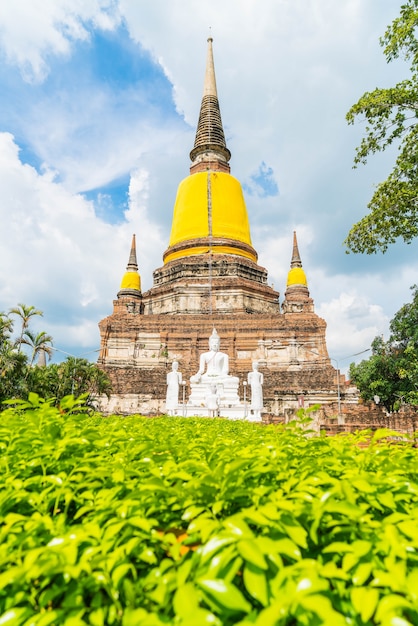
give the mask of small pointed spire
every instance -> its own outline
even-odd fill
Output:
[[[292,256],[290,265],[290,269],[288,273],[286,290],[285,295],[285,299],[282,305],[282,311],[285,313],[290,313],[313,312],[313,301],[310,297],[308,287],[306,275],[303,269],[297,242],[296,231],[293,232],[293,245]]]
[[[302,266],[302,264],[299,252],[297,240],[296,231],[294,231],[293,234],[293,247],[291,263],[291,268],[299,267],[300,269]]]
[[[136,235],[134,234],[133,233],[130,253],[127,267],[127,271],[138,271],[137,257],[136,252]]]
[[[302,286],[307,289],[307,281],[305,273],[303,269],[298,247],[297,239],[296,235],[296,231],[294,231],[293,236],[293,247],[289,273],[288,272],[287,287]]]
[[[138,272],[138,268],[136,250],[136,236],[133,234],[129,258],[125,273],[122,279],[120,290],[118,293],[118,298],[122,296],[137,296],[141,294],[141,280]]]
[[[226,145],[217,92],[212,45],[213,41],[212,37],[208,37],[208,43],[206,68],[203,93],[194,146],[190,153],[190,157],[192,162],[191,173],[208,169],[225,171],[229,172],[229,162],[231,154]]]
[[[215,73],[213,55],[213,49],[212,45],[213,41],[212,37],[209,37],[207,41],[208,41],[207,57],[206,66],[206,70],[204,83],[203,96],[213,96],[217,98],[217,93]]]

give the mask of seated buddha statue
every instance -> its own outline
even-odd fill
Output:
[[[214,328],[212,334],[209,339],[209,351],[201,354],[199,364],[199,371],[190,379],[192,383],[209,382],[221,382],[226,379],[233,379],[235,378],[229,375],[229,358],[227,354],[220,351],[220,337]]]

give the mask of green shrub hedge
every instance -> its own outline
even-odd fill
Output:
[[[70,396],[56,409],[32,395],[30,401],[3,411],[0,428],[0,564],[0,626],[45,626],[49,625],[196,626],[366,625],[401,626],[418,625],[418,516],[417,451],[410,441],[388,442],[386,431],[330,438],[309,436],[294,424],[283,428],[220,419],[117,417],[88,416]]]

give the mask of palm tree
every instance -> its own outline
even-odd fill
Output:
[[[3,344],[8,343],[11,334],[13,330],[13,322],[7,314],[3,312],[0,312],[0,346],[3,346]]]
[[[37,356],[41,354],[41,352],[51,357],[53,349],[52,346],[53,338],[48,334],[44,331],[40,331],[37,335],[29,330],[25,330],[20,340],[20,344],[24,344],[29,346],[32,350],[32,354],[30,362],[30,366],[32,366]]]
[[[69,357],[59,365],[61,386],[60,391],[61,397],[65,395],[71,394],[77,397],[81,394],[85,393],[89,394],[89,403],[93,402],[94,398],[102,394],[110,395],[111,385],[110,380],[107,374],[98,368],[96,364],[90,362],[84,358],[76,357]]]
[[[26,356],[22,353],[20,355],[11,344],[3,344],[0,349],[0,403],[4,400],[8,400],[12,398],[21,397],[22,391],[25,387]],[[0,411],[2,410],[1,403],[0,405]]]
[[[28,343],[23,341],[23,337],[28,328],[29,324],[30,318],[36,315],[43,316],[43,312],[32,305],[26,305],[22,303],[18,303],[17,307],[10,309],[10,314],[14,314],[21,318],[21,328],[20,337],[15,341],[18,346],[18,352],[20,352],[22,343]]]

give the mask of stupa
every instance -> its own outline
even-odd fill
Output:
[[[282,416],[303,405],[341,401],[343,377],[333,368],[326,347],[326,322],[315,313],[299,251],[296,233],[293,233],[293,247],[284,299],[281,305],[279,292],[269,285],[267,270],[258,264],[258,255],[252,244],[248,214],[240,182],[231,175],[229,163],[231,154],[226,144],[218,99],[213,58],[212,38],[209,38],[203,94],[194,145],[190,153],[190,173],[179,185],[174,205],[170,240],[163,256],[163,265],[154,271],[152,288],[143,293],[137,263],[135,235],[132,241],[128,264],[111,315],[100,322],[101,350],[98,363],[111,377],[113,389],[112,395],[100,408],[105,412],[155,414],[164,413],[167,375],[174,361],[178,362],[183,382],[180,402],[185,405],[191,392],[190,379],[198,371],[200,355],[207,350],[208,338],[215,328],[222,340],[222,349],[228,354],[230,373],[239,380],[239,395],[245,395],[247,375],[256,360],[264,378],[264,413],[269,416]]]

